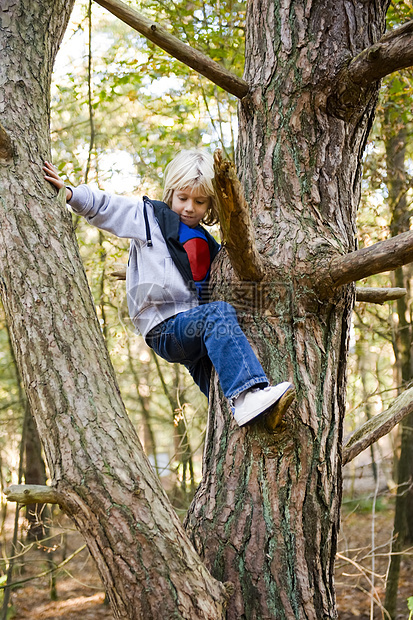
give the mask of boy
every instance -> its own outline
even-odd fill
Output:
[[[66,199],[73,211],[85,217],[88,222],[117,236],[131,239],[126,282],[128,309],[133,323],[154,351],[169,362],[179,362],[186,366],[203,393],[208,397],[212,365],[216,369],[222,389],[231,406],[235,420],[240,427],[276,408],[275,416],[278,421],[294,398],[295,392],[293,385],[287,381],[272,387],[240,326],[234,308],[226,302],[207,302],[207,288],[211,264],[219,249],[219,245],[200,223],[211,224],[217,221],[213,182],[214,173],[212,156],[205,152],[193,150],[180,152],[165,169],[163,202],[149,200],[146,196],[140,201],[134,198],[111,195],[84,185],[66,187]],[[65,184],[52,164],[44,162],[45,179],[60,190]]]

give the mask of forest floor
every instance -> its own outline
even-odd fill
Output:
[[[48,570],[54,564],[61,564],[63,556],[67,559],[75,552],[72,559],[56,572],[55,588],[57,600],[51,600],[50,574],[21,584],[14,589],[11,594],[12,614],[8,617],[20,620],[114,620],[110,608],[106,603],[102,586],[93,562],[86,549],[76,552],[84,545],[80,535],[66,523],[48,543],[49,547],[41,549],[33,547],[24,556],[24,566],[18,558],[13,581],[23,580]],[[372,552],[372,518],[371,506],[360,505],[344,506],[338,554],[336,565],[336,584],[339,620],[359,619],[365,620],[386,618],[380,606],[384,598],[384,577],[388,564],[388,556],[393,520],[393,508],[386,504],[377,506],[374,518],[374,544],[376,551],[373,561]],[[408,620],[407,598],[413,595],[413,554],[407,554],[402,561],[398,604],[399,620]],[[380,604],[373,603],[374,613],[372,617],[370,609],[373,591]],[[373,580],[371,570],[375,573]]]
[[[394,504],[379,500],[373,518],[371,503],[345,503],[342,513],[342,519],[338,553],[336,563],[336,589],[339,620],[371,620],[385,619],[389,616],[382,609],[385,593],[385,578],[389,563],[390,542],[392,535],[394,512]],[[409,615],[407,599],[413,596],[413,548],[409,548],[402,557],[400,571],[397,610],[397,620],[408,620]],[[370,614],[373,606],[373,615]],[[375,553],[371,553],[374,547]]]

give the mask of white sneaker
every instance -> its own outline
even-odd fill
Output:
[[[262,389],[254,388],[243,392],[233,401],[233,407],[234,417],[239,426],[243,426],[255,418],[264,413],[268,413],[279,403],[283,405],[277,413],[277,423],[281,420],[282,416],[295,397],[295,389],[292,383],[284,382],[274,386],[270,386]]]

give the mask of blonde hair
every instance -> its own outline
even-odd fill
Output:
[[[194,189],[199,190],[211,199],[208,209],[202,221],[207,225],[212,225],[218,221],[218,214],[216,204],[216,197],[215,190],[213,185],[214,171],[213,157],[205,151],[197,150],[183,150],[179,152],[169,164],[165,167],[164,183],[163,200],[170,208],[172,204],[172,198],[174,190]]]

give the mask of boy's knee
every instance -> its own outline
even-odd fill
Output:
[[[218,301],[212,303],[216,304],[216,310],[218,311],[225,316],[232,316],[230,317],[236,316],[236,312],[234,308],[230,303],[223,301]]]

